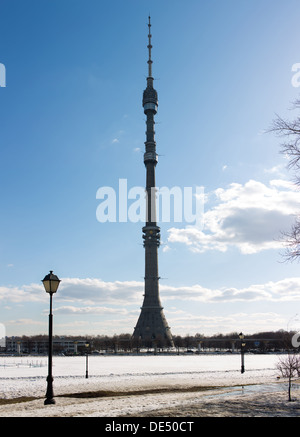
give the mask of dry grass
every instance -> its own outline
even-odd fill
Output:
[[[199,392],[217,389],[222,387],[216,386],[196,386],[192,387],[177,387],[155,388],[135,390],[124,391],[111,391],[107,390],[89,391],[83,392],[67,393],[55,395],[55,398],[61,397],[66,398],[91,399],[112,397],[129,396],[141,396],[151,394],[178,393]],[[7,399],[0,399],[0,405],[17,404],[17,403],[28,402],[39,399],[44,399],[40,397],[24,397],[19,397]]]
[[[35,397],[16,397],[18,398],[4,399],[0,399],[0,405],[5,405],[21,403],[25,402],[29,402],[41,398]]]
[[[213,390],[220,388],[222,387],[217,386],[195,386],[193,387],[186,387],[177,388],[179,387],[171,388],[173,387],[163,388],[156,388],[136,390],[124,391],[103,391],[105,390],[97,391],[79,392],[77,393],[61,394],[55,397],[85,398],[95,398],[108,397],[131,396],[139,396],[151,394],[177,393],[195,392]]]

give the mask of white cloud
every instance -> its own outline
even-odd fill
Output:
[[[127,315],[129,311],[124,308],[119,308],[119,309],[107,307],[89,306],[82,306],[78,307],[74,306],[60,306],[60,307],[54,309],[55,314],[74,315],[107,315],[112,314]]]
[[[44,322],[41,322],[33,319],[25,318],[20,318],[22,319],[10,320],[5,323],[10,326],[11,325],[25,326],[26,325],[33,325],[44,326]]]
[[[173,333],[180,334],[202,332],[208,333],[229,332],[239,329],[249,332],[249,327],[255,331],[266,330],[286,329],[288,321],[281,315],[273,313],[260,313],[256,312],[230,314],[226,313],[236,303],[244,303],[244,309],[251,308],[247,304],[253,302],[259,302],[273,304],[272,308],[281,307],[282,303],[290,303],[291,307],[300,302],[300,277],[292,277],[277,281],[271,281],[259,284],[251,284],[242,288],[232,287],[212,288],[204,287],[198,284],[182,286],[174,286],[160,283],[160,290],[161,298],[165,308],[165,313]],[[62,278],[60,286],[55,296],[53,311],[55,318],[56,333],[63,334],[89,332],[95,334],[101,333],[131,332],[139,314],[143,298],[144,283],[135,281],[123,281],[107,282],[97,279]],[[43,328],[46,332],[49,297],[38,283],[20,287],[1,287],[1,291],[5,289],[6,303],[11,302],[10,315],[15,303],[23,303],[22,318],[6,320],[6,314],[2,312],[2,319],[14,335],[36,332],[37,328]],[[206,314],[212,307],[213,303],[214,314]],[[36,318],[32,315],[34,310]]]
[[[280,165],[274,166],[263,171],[267,174],[276,174],[282,177],[286,172],[285,168],[283,164],[278,164]]]
[[[80,302],[89,305],[94,305],[100,302],[115,305],[130,304],[135,303],[139,300],[143,292],[144,286],[143,282],[133,281],[123,281],[105,282],[100,279],[88,278],[61,278],[61,282],[55,297],[55,301],[76,302]],[[42,302],[48,302],[49,297],[45,291],[43,285],[34,283],[20,286],[4,286],[0,287],[0,301],[17,303]]]
[[[238,332],[242,331],[246,334],[252,334],[257,332],[277,330],[281,327],[282,329],[286,329],[286,319],[280,314],[273,312],[250,313],[242,312],[223,315],[211,315],[207,316],[203,315],[198,316],[187,312],[182,314],[173,314],[171,312],[167,314],[168,321],[172,328],[172,333],[181,335],[198,333],[206,335],[212,335],[220,332],[223,333]]]
[[[43,302],[47,300],[46,293],[43,286],[39,284],[33,284],[20,286],[19,287],[15,286],[0,286],[0,301],[7,301],[15,303],[38,302]]]
[[[250,285],[244,288],[226,287],[215,289],[206,288],[199,285],[175,287],[164,285],[160,286],[161,293],[164,301],[177,299],[191,301],[197,301],[205,303],[230,302],[242,302],[265,301],[275,302],[290,301],[300,301],[300,277],[294,278],[287,278],[276,282],[270,281],[266,283]]]
[[[256,253],[268,249],[276,249],[281,248],[282,244],[279,240],[282,231],[289,229],[299,211],[300,194],[295,185],[283,180],[276,180],[270,181],[269,186],[254,180],[250,180],[245,184],[232,183],[228,188],[218,188],[206,198],[211,202],[215,200],[215,205],[204,213],[204,224],[203,229],[191,226],[181,229],[173,227],[169,229],[168,243],[181,243],[187,245],[193,252],[204,252],[208,250],[227,251],[229,247],[236,247],[244,254]]]
[[[270,181],[270,185],[276,187],[280,187],[288,189],[288,190],[297,191],[297,188],[295,184],[289,181],[280,179],[274,179]]]
[[[80,314],[86,314],[90,313],[99,314],[107,312],[122,314],[128,314],[128,307],[134,307],[139,308],[142,302],[145,283],[136,281],[123,281],[106,282],[99,279],[62,278],[59,289],[55,295],[55,309],[57,313]],[[185,286],[174,286],[160,283],[160,291],[163,301],[174,300],[196,301],[205,303],[220,302],[236,302],[241,301],[246,302],[262,300],[275,302],[286,301],[300,301],[300,277],[282,279],[276,282],[271,281],[261,284],[254,284],[243,288],[227,287],[212,289],[197,284]],[[0,298],[7,303],[31,303],[35,302],[48,303],[48,296],[39,284],[29,284],[18,288],[14,287],[0,287]],[[48,312],[48,306],[44,310]]]
[[[59,291],[56,296],[57,300],[83,302],[86,304],[94,304],[98,302],[115,305],[121,305],[125,304],[129,305],[133,303],[135,304],[142,294],[144,287],[143,282],[133,281],[123,281],[105,282],[100,279],[90,278],[81,279],[79,278],[63,278],[59,287]]]

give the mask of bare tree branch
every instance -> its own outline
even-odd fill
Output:
[[[277,368],[280,372],[282,377],[287,378],[288,380],[288,400],[290,401],[292,400],[291,395],[292,380],[295,378],[299,378],[300,376],[300,358],[298,354],[294,354],[290,353],[288,355],[281,358],[280,358],[278,363],[277,364]]]
[[[283,239],[284,244],[286,248],[285,255],[287,261],[291,261],[298,260],[300,261],[300,220],[298,219],[297,219],[292,227],[290,232],[288,232],[282,233]]]
[[[284,140],[281,145],[281,152],[288,160],[287,168],[294,171],[294,183],[300,187],[300,117],[297,117],[295,120],[291,121],[286,120],[276,114],[276,118],[273,122],[271,127],[267,132],[273,132],[279,137],[283,138]],[[285,258],[289,261],[300,260],[300,218],[298,217],[295,222],[290,231],[282,234],[284,243],[286,247]],[[293,104],[293,109],[300,109],[300,99],[297,99]]]

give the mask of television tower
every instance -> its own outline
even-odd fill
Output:
[[[160,244],[160,229],[157,225],[156,220],[156,207],[155,203],[156,199],[155,190],[155,170],[158,160],[158,156],[156,152],[156,147],[154,126],[155,124],[154,117],[157,112],[158,104],[158,95],[153,86],[151,50],[152,49],[151,38],[151,24],[149,15],[148,51],[149,55],[148,60],[148,69],[147,86],[143,93],[143,106],[146,117],[146,137],[144,159],[146,170],[146,225],[142,228],[145,252],[145,274],[144,299],[139,318],[133,334],[134,339],[140,339],[142,343],[163,340],[169,345],[173,343],[171,332],[163,312],[163,308],[160,301],[159,292],[158,259],[157,251]]]

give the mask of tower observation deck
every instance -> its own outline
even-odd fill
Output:
[[[143,99],[142,103],[146,117],[146,137],[144,158],[144,162],[146,169],[146,223],[142,230],[145,250],[145,272],[144,299],[139,318],[133,334],[133,338],[140,340],[142,344],[150,343],[154,344],[159,341],[169,345],[172,344],[172,337],[170,329],[165,318],[159,295],[158,254],[158,248],[160,244],[160,229],[157,225],[156,218],[155,191],[155,169],[158,162],[158,156],[156,152],[155,132],[154,128],[155,124],[154,117],[157,112],[158,106],[158,95],[153,86],[151,50],[152,50],[151,37],[151,24],[149,16],[148,51],[148,69],[147,86],[143,93]]]

